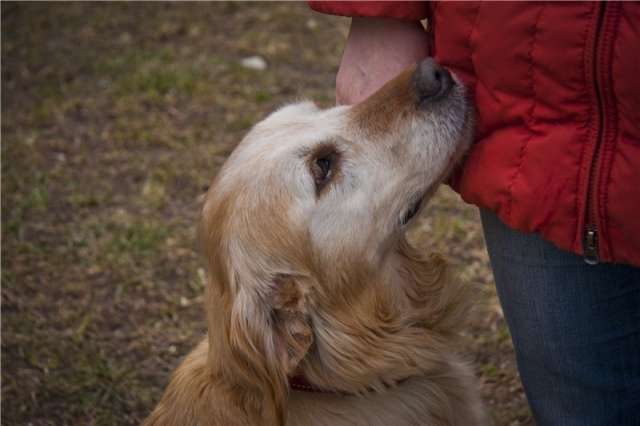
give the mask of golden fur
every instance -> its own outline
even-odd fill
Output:
[[[443,105],[425,110],[415,107],[409,70],[362,104],[322,111],[307,103],[285,107],[256,126],[233,153],[210,188],[203,210],[201,230],[208,264],[206,299],[208,335],[177,368],[159,404],[145,421],[144,425],[483,425],[485,419],[471,371],[456,355],[457,336],[469,314],[469,298],[466,289],[449,275],[444,259],[407,243],[407,228],[397,221],[418,193],[427,198],[469,141],[470,114],[460,86]],[[309,166],[328,145],[342,159],[334,164],[336,178],[323,187],[314,186]],[[289,389],[288,377],[302,373],[309,382],[326,393],[311,393]]]

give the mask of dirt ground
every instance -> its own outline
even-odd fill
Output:
[[[250,126],[273,109],[292,99],[310,98],[327,107],[333,102],[334,79],[349,19],[314,14],[303,4],[200,3],[196,4],[89,4],[85,3],[25,4],[2,2],[2,425],[138,424],[158,400],[172,370],[205,332],[202,309],[203,269],[195,235],[201,195],[223,161]],[[480,289],[482,311],[469,331],[467,353],[481,381],[483,396],[497,425],[533,425],[517,374],[509,334],[497,303],[476,209],[463,203],[455,193],[443,187],[424,214],[421,231],[435,249],[449,257],[461,279]],[[265,70],[245,69],[240,61],[255,54],[267,60]]]

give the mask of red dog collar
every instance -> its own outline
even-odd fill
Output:
[[[297,376],[290,377],[288,381],[290,389],[308,392],[323,393],[337,393],[335,392],[318,388],[309,383],[305,377],[301,375],[295,375]]]
[[[327,390],[316,387],[310,383],[308,381],[303,375],[297,375],[292,377],[289,377],[288,381],[290,389],[301,391],[319,393],[340,394],[344,392]],[[396,384],[401,384],[407,380],[408,378],[400,380]],[[393,386],[387,386],[388,388]]]

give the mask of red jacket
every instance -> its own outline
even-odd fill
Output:
[[[561,248],[601,261],[629,263],[640,267],[640,3],[625,2],[583,3],[553,3],[367,2],[311,2],[310,7],[321,12],[350,16],[373,16],[420,20],[428,17],[432,31],[434,54],[440,63],[452,69],[469,87],[478,111],[476,142],[459,175],[454,178],[453,185],[465,201],[496,212],[503,222],[520,231],[538,233]]]

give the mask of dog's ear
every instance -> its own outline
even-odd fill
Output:
[[[303,271],[309,263],[306,258],[304,233],[292,232],[290,226],[273,220],[276,215],[265,212],[263,207],[249,222],[247,215],[255,200],[251,199],[250,207],[238,207],[237,197],[240,192],[228,193],[211,192],[203,210],[203,245],[208,264],[208,275],[206,305],[208,321],[209,341],[208,368],[220,383],[230,399],[227,405],[237,406],[248,419],[247,424],[281,425],[285,423],[288,392],[288,379],[307,352],[313,341],[307,303],[311,280],[297,271]]]
[[[274,278],[271,293],[268,297],[272,313],[275,348],[282,365],[281,368],[286,372],[287,376],[291,375],[295,370],[308,351],[313,342],[313,335],[309,317],[307,291],[308,287],[304,278],[281,274]]]
[[[283,424],[286,414],[286,404],[288,393],[288,377],[293,374],[297,366],[304,357],[313,341],[311,325],[309,319],[305,284],[304,279],[286,274],[278,274],[268,279],[243,283],[235,288],[240,289],[232,304],[229,328],[229,342],[234,358],[241,363],[247,379],[257,386],[271,402],[274,412],[268,413],[270,407],[262,407],[268,414],[273,414],[276,424]]]
[[[265,283],[255,286],[248,286],[258,291],[252,291],[244,287],[234,302],[231,317],[231,331],[238,344],[242,338],[251,350],[259,350],[264,357],[269,370],[280,372],[285,378],[293,373],[313,342],[313,337],[309,317],[306,278],[286,274],[276,274]]]

